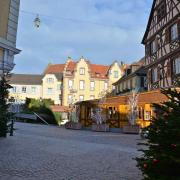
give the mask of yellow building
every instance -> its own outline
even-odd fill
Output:
[[[0,0],[0,76],[3,72],[8,72],[12,70],[14,66],[14,55],[19,53],[21,51],[17,49],[16,48],[16,42],[17,28],[18,22],[19,10],[20,0]]]
[[[115,62],[108,66],[93,64],[86,60],[82,57],[79,61],[74,61],[69,58],[65,64],[49,64],[45,70],[42,75],[27,75],[23,74],[19,75],[16,74],[12,76],[10,83],[14,88],[10,91],[10,97],[13,97],[16,101],[20,102],[24,102],[26,98],[45,99],[49,99],[53,100],[55,104],[66,106],[68,106],[73,103],[80,101],[100,98],[105,92],[109,92],[113,90],[113,83],[117,81],[122,75],[123,71],[117,62]]]
[[[87,60],[83,57],[81,57],[79,61],[75,62],[70,57],[67,61],[64,68],[63,77],[63,94],[62,99],[63,105],[67,106],[70,104],[80,101],[96,99],[100,98],[101,94],[105,92],[109,92],[113,90],[113,86],[112,84],[118,80],[122,75],[123,71],[119,65],[117,61],[114,62],[109,66],[102,65],[92,64]]]

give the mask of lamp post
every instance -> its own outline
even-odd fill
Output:
[[[36,18],[34,20],[34,26],[37,28],[39,28],[41,23],[41,21],[38,14],[37,14]]]

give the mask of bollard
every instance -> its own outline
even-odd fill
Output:
[[[10,136],[13,136],[13,132],[14,124],[14,120],[12,118],[11,122],[10,131]]]

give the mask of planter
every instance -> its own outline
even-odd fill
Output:
[[[91,129],[93,130],[91,131],[102,132],[109,132],[110,131],[109,126],[108,124],[93,124]]]
[[[72,121],[68,122],[65,124],[65,128],[67,129],[71,129],[78,130],[82,129],[82,127],[81,123],[71,122]]]
[[[138,125],[127,125],[123,127],[123,133],[132,134],[139,134],[140,132],[140,126]]]

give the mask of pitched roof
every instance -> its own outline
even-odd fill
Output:
[[[63,78],[63,73],[55,73],[54,75],[56,76],[57,80],[62,80]]]
[[[66,64],[52,64],[48,65],[48,66],[44,72],[44,74],[50,74],[63,73],[65,65]]]
[[[10,78],[9,84],[13,84],[26,85],[41,85],[42,83],[42,81],[43,75],[26,74],[13,74]]]
[[[100,65],[94,64],[90,64],[91,74],[92,77],[97,78],[108,78],[107,75],[108,69],[109,71],[110,66]]]
[[[67,106],[66,106],[55,105],[51,106],[52,111],[55,112],[69,112],[70,110],[71,109]]]
[[[70,60],[72,61],[69,61],[66,65],[64,64],[60,64],[48,65],[48,66],[44,72],[44,74],[54,74],[63,73],[64,70],[69,71],[73,74],[74,71],[78,62],[74,61]],[[91,75],[92,78],[105,79],[109,78],[108,77],[108,70],[109,70],[111,66],[95,64],[92,64],[88,61],[87,61]]]
[[[143,75],[142,76],[146,75],[146,71],[147,71],[145,68],[144,64],[145,62],[145,58],[143,57],[142,59],[138,61],[133,63],[127,67],[127,69],[130,68],[135,65],[136,66],[138,66],[138,68],[133,72],[127,75],[126,74],[119,79],[119,80],[112,84],[115,85],[116,85],[123,81],[124,81],[129,78],[137,75],[139,76]]]
[[[153,18],[154,10],[156,2],[156,0],[154,0],[152,6],[149,18],[148,22],[145,33],[143,37],[142,44],[145,44],[145,39],[147,38],[149,29],[151,24],[152,18]]]
[[[70,71],[73,72],[76,66],[77,62],[72,61],[68,62],[68,64],[66,70],[66,71]]]

